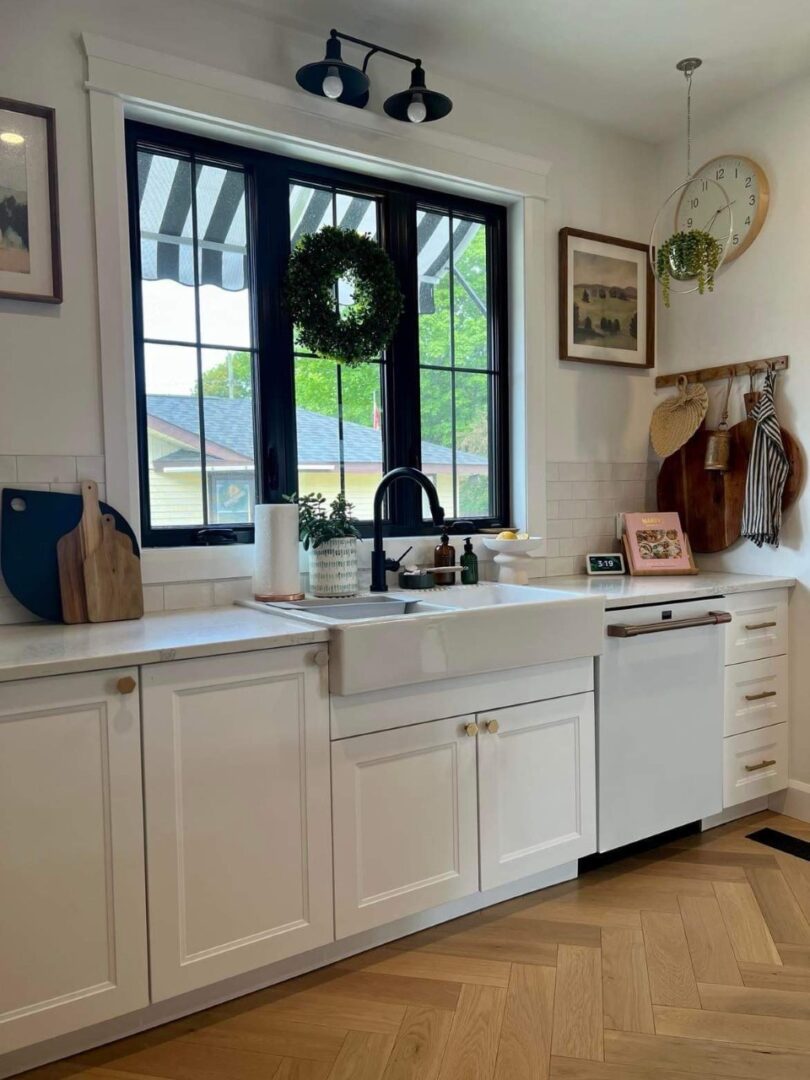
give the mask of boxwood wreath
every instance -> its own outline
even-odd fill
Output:
[[[330,226],[302,237],[289,257],[286,285],[286,303],[302,345],[317,356],[351,366],[377,359],[392,338],[402,312],[403,300],[391,259],[377,242],[355,231]],[[352,280],[354,292],[353,304],[341,314],[335,302],[335,283],[340,277]]]

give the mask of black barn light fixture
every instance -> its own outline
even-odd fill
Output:
[[[445,95],[427,88],[421,60],[362,39],[332,29],[327,40],[324,59],[301,67],[296,74],[297,83],[308,92],[363,109],[368,102],[370,81],[366,71],[370,58],[378,52],[412,64],[410,87],[387,98],[383,106],[387,115],[404,122],[417,123],[429,122],[443,118],[453,109],[452,100]],[[341,55],[341,40],[362,46],[368,49],[361,69],[345,62]]]

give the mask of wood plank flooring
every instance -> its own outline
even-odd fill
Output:
[[[745,835],[764,824],[807,839],[809,825],[766,812],[586,874],[580,880],[507,902],[193,1016],[25,1074],[25,1080],[464,1080],[808,1080],[810,1076],[810,863],[747,840]]]

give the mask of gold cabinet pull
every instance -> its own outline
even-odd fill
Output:
[[[768,691],[765,691],[753,694],[745,694],[745,700],[753,702],[777,696],[777,692],[772,690]]]
[[[125,676],[118,679],[116,684],[118,692],[123,695],[131,694],[136,689],[136,680],[131,676]]]
[[[495,734],[499,731],[499,723],[497,719],[491,719],[486,722],[486,727],[488,733]]]
[[[477,735],[479,730],[478,724],[475,722],[468,722],[464,727],[465,734],[469,737],[473,737]]]
[[[745,628],[747,631],[751,631],[763,629],[777,627],[777,621],[766,621],[761,623],[749,624],[745,624]]]
[[[748,772],[753,772],[758,771],[776,764],[776,759],[771,759],[769,760],[764,760],[760,763],[756,765],[745,765],[745,770]]]

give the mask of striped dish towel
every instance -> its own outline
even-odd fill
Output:
[[[789,472],[789,464],[784,448],[774,401],[775,373],[770,368],[766,374],[761,399],[752,411],[751,418],[756,424],[748,468],[742,521],[741,534],[759,547],[766,543],[777,548],[781,524],[783,491]]]

